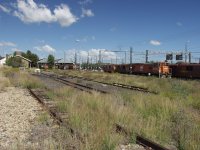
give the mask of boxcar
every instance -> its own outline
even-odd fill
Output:
[[[168,65],[168,64],[164,62],[159,62],[161,63],[152,63],[148,64],[140,63],[131,65],[132,73],[134,74],[138,74],[153,75],[164,76],[168,77],[166,76],[171,76],[171,70]]]
[[[151,75],[155,75],[160,76],[171,77],[171,70],[168,65],[168,64],[164,62],[161,62],[157,63],[152,63],[146,64],[148,63],[142,63],[128,64],[112,65],[105,65],[103,66],[103,70],[106,72],[116,72],[126,74],[136,74]]]
[[[155,74],[153,73],[154,67],[154,65],[152,64],[136,63],[138,64],[132,64],[131,67],[131,72],[134,74],[144,74],[148,75]]]
[[[119,64],[121,65],[116,65],[116,72],[125,74],[129,74],[131,70],[130,69],[130,65],[128,64]]]
[[[172,75],[173,77],[188,78],[200,78],[200,64],[193,64],[182,63],[178,64],[170,64],[170,68],[172,69]]]
[[[110,64],[102,66],[103,71],[111,73],[116,72],[116,65],[114,64]]]

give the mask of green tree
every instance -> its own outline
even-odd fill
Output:
[[[21,67],[22,66],[22,62],[21,58],[17,57],[12,57],[6,60],[6,64],[9,66],[16,67]]]
[[[48,65],[51,70],[53,68],[55,59],[54,56],[50,54],[48,57]]]
[[[37,56],[38,55],[33,53],[29,50],[27,50],[26,54],[25,52],[21,52],[21,54],[20,55],[30,60],[31,60],[31,65],[32,67],[36,67],[37,65],[38,60],[39,62],[39,57]],[[16,56],[17,54],[16,50],[13,54],[13,56]],[[10,59],[9,62],[10,64]]]
[[[38,66],[37,65],[38,60],[39,62],[39,57],[35,54],[33,53],[29,50],[28,49],[26,53],[22,53],[22,56],[32,61],[32,62],[31,66],[34,67]]]
[[[17,54],[16,50],[13,54],[13,56],[16,56],[16,52]]]

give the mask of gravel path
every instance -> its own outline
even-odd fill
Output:
[[[34,122],[35,121],[39,111],[41,110],[41,107],[37,101],[32,97],[31,97],[26,89],[22,89],[13,87],[10,87],[5,89],[5,91],[1,91],[0,94],[0,149],[2,149],[10,146],[17,143],[23,143],[30,133],[31,131],[31,127],[33,126]]]

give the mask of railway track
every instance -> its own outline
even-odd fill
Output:
[[[41,74],[34,74],[32,75],[44,76],[55,80],[64,84],[80,90],[85,91],[91,93],[93,92],[91,91],[94,91],[102,93],[110,93],[109,91],[93,87],[89,86],[74,82],[72,82],[66,78],[65,77],[65,76],[53,74],[39,73]],[[109,83],[98,81],[95,80],[82,77],[67,75],[68,78],[78,79],[88,81],[90,81],[104,85],[108,85],[110,86],[117,87],[121,88],[126,89],[137,91],[144,92],[142,93],[158,94],[157,92],[151,91],[146,88],[139,87],[128,85],[116,83]]]
[[[43,73],[37,74],[32,74],[35,75],[40,76],[42,75],[55,80],[64,84],[80,90],[82,91],[86,91],[87,92],[92,93],[92,91],[94,91],[102,93],[111,93],[107,90],[105,90],[98,88],[93,87],[86,85],[85,85],[75,82],[73,82],[67,79],[65,76],[61,75],[45,73],[41,72]],[[148,88],[139,87],[137,86],[129,85],[118,83],[110,83],[99,81],[96,80],[83,77],[75,76],[70,75],[66,74],[67,77],[73,79],[79,79],[85,81],[89,81],[97,83],[104,85],[108,85],[114,87],[116,87],[124,89],[132,90],[141,92],[146,93],[154,94],[158,94],[158,92],[148,90]]]
[[[145,149],[150,150],[169,150],[169,149],[164,147],[161,145],[157,143],[155,143],[155,142],[140,135],[136,134],[136,144],[143,146]],[[131,133],[126,130],[125,128],[118,124],[115,124],[115,128],[117,133],[121,133],[128,137],[131,137]]]
[[[30,93],[42,106],[53,118],[59,126],[62,126],[69,130],[72,136],[77,138],[83,143],[85,143],[85,141],[82,135],[71,127],[68,122],[67,119],[67,114],[65,113],[61,113],[56,109],[55,102],[49,101],[49,98],[43,94],[43,91],[38,90],[34,90],[29,88],[28,89]],[[136,134],[136,144],[143,146],[145,149],[150,150],[170,150],[166,148],[144,137]],[[118,124],[116,124],[114,125],[116,133],[120,133],[124,134],[125,137],[131,137],[131,133],[129,132],[123,127]]]
[[[81,134],[71,127],[68,122],[67,114],[65,113],[60,113],[56,108],[56,104],[53,102],[48,100],[50,99],[42,93],[45,91],[35,90],[28,88],[30,94],[42,105],[43,109],[45,109],[55,121],[59,126],[63,126],[64,127],[70,132],[73,137],[75,137],[83,143],[85,143],[84,139]]]
[[[79,83],[73,82],[69,80],[68,80],[62,76],[58,75],[50,75],[43,73],[39,73],[41,74],[32,74],[35,75],[40,76],[44,76],[52,79],[56,81],[60,82],[64,84],[80,90],[83,91],[90,93],[92,93],[94,91],[106,94],[110,92],[107,91],[102,89],[100,89],[86,85],[81,84]]]
[[[85,80],[94,82],[99,83],[106,85],[109,85],[122,88],[131,90],[143,92],[145,93],[158,94],[158,92],[154,91],[147,90],[149,89],[147,88],[139,87],[137,86],[129,85],[118,83],[110,83],[99,81],[96,80],[83,77],[69,75],[67,74],[65,75],[71,78],[75,78]]]

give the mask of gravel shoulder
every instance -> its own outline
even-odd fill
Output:
[[[37,101],[32,97],[30,95],[26,89],[24,89],[13,87],[9,87],[4,89],[5,90],[0,92],[0,148],[4,148],[8,147],[17,143],[23,143],[29,135],[34,124],[34,122],[36,122],[39,111],[41,111],[41,107]]]

